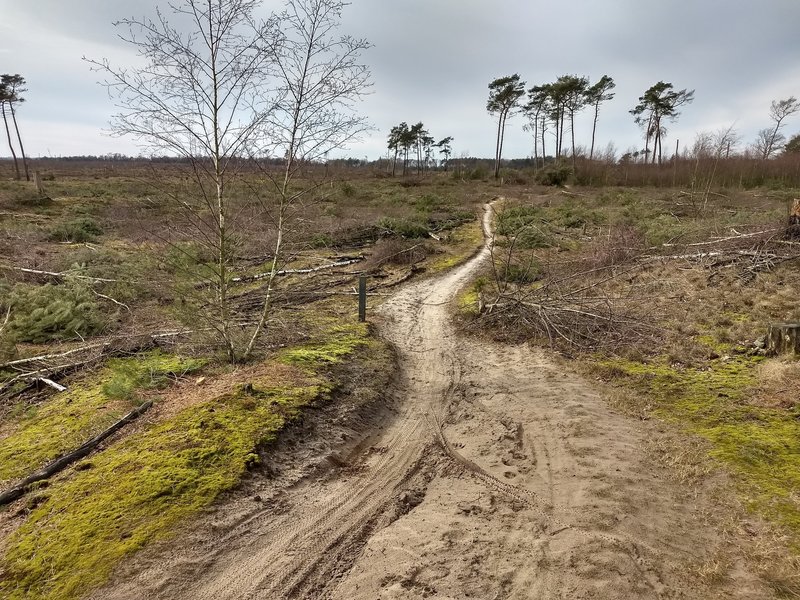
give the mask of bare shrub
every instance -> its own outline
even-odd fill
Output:
[[[371,256],[367,264],[367,268],[377,268],[386,265],[413,265],[423,260],[431,253],[429,249],[425,244],[418,241],[401,239],[392,237],[379,240],[375,245]]]
[[[624,264],[641,255],[646,248],[645,237],[641,230],[633,226],[623,224],[609,228],[607,234],[599,237],[590,244],[589,253],[588,267],[596,269]]]

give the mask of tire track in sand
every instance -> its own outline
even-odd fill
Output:
[[[247,546],[235,555],[218,562],[192,593],[192,597],[202,599],[290,597],[299,593],[299,587],[327,553],[358,531],[395,498],[398,486],[433,439],[430,422],[437,420],[445,399],[460,376],[460,365],[454,357],[453,335],[447,326],[447,305],[489,255],[491,208],[484,209],[483,225],[487,240],[482,249],[468,262],[439,278],[424,280],[410,285],[391,298],[381,309],[388,322],[385,334],[397,349],[402,373],[412,374],[399,391],[400,415],[375,445],[385,449],[376,460],[368,460],[359,476],[343,481],[334,481],[318,490],[314,499],[291,513],[281,523],[269,523],[269,533],[257,547]],[[302,514],[302,520],[296,522],[297,513]]]
[[[167,577],[149,597],[192,600],[265,599],[304,597],[303,584],[309,576],[343,559],[337,549],[350,546],[394,503],[404,483],[414,471],[426,449],[435,442],[435,424],[441,416],[445,401],[460,378],[460,363],[455,357],[455,338],[448,324],[447,306],[489,256],[491,209],[487,204],[482,221],[486,240],[480,251],[464,264],[438,277],[418,281],[403,288],[383,305],[380,311],[385,320],[384,335],[396,347],[402,381],[394,392],[398,413],[372,444],[381,451],[365,455],[359,468],[288,490],[285,500],[292,508],[283,514],[275,514],[267,508],[245,519],[221,536],[202,569],[170,570]],[[109,593],[107,598],[126,598],[132,595]]]

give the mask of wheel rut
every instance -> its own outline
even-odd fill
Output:
[[[340,571],[346,563],[338,551],[347,548],[350,553],[361,546],[356,541],[397,511],[398,498],[436,442],[436,424],[444,413],[446,403],[460,377],[460,366],[455,357],[455,338],[447,322],[447,305],[488,257],[488,240],[483,248],[466,263],[440,277],[417,282],[404,287],[381,307],[382,333],[396,348],[400,369],[400,382],[393,394],[397,413],[373,442],[371,451],[357,457],[356,468],[314,481],[304,482],[287,491],[281,502],[290,508],[277,514],[267,507],[241,519],[217,539],[218,547],[209,547],[209,557],[199,566],[192,557],[187,568],[177,568],[162,574],[162,580],[148,591],[148,597],[177,599],[208,600],[306,597],[306,581],[330,564],[335,564]],[[133,585],[104,591],[107,598],[134,598]],[[487,205],[482,223],[488,232],[491,209]],[[326,593],[317,589],[312,598]]]

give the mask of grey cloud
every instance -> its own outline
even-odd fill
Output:
[[[355,156],[382,154],[387,129],[399,121],[423,121],[437,138],[454,135],[456,154],[467,150],[472,154],[490,156],[493,151],[493,123],[485,108],[488,81],[498,76],[518,72],[531,84],[547,82],[566,72],[589,75],[593,80],[606,73],[617,80],[617,98],[603,107],[598,135],[602,145],[613,139],[620,150],[639,143],[640,134],[628,113],[644,90],[658,80],[672,81],[678,88],[696,88],[696,99],[670,133],[670,141],[679,135],[688,142],[695,131],[735,121],[747,140],[766,122],[770,98],[800,95],[797,60],[800,42],[794,30],[800,21],[800,4],[794,0],[766,0],[757,3],[746,0],[605,0],[574,0],[564,3],[524,0],[355,0],[345,9],[344,29],[375,44],[364,56],[373,69],[375,86],[362,107],[378,129],[373,137],[348,151]],[[81,125],[81,148],[95,142],[98,152],[132,148],[130,143],[98,136],[94,142],[87,139],[87,126],[103,127],[114,108],[79,56],[99,52],[124,62],[126,49],[109,23],[122,17],[152,13],[155,3],[114,0],[39,0],[29,3],[0,0],[1,23],[0,50],[4,71],[20,72],[30,80],[29,102],[21,116],[34,129],[53,121]],[[522,131],[523,120],[519,116],[509,124],[507,155],[524,156],[532,150],[529,136]],[[585,116],[579,122],[578,139],[585,143],[588,129]],[[71,154],[67,136],[58,151]],[[277,9],[281,4],[270,0],[264,10]],[[789,128],[800,130],[800,119]],[[47,149],[32,147],[34,154]]]

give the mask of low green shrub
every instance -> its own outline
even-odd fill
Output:
[[[496,233],[507,238],[515,238],[514,244],[518,247],[528,249],[549,247],[554,245],[553,237],[550,233],[544,209],[534,206],[512,206],[505,209],[498,215]]]
[[[522,249],[532,249],[553,247],[559,245],[556,239],[545,229],[535,226],[531,226],[519,231],[516,235],[515,246]]]
[[[3,331],[0,335],[0,360],[4,361],[8,361],[16,358],[17,354],[16,344],[13,336]]]
[[[550,165],[537,172],[535,176],[535,181],[541,185],[554,186],[563,186],[569,181],[573,174],[572,168],[570,166],[563,164],[557,164],[555,165]]]
[[[687,240],[696,228],[691,222],[681,221],[668,214],[659,214],[641,222],[639,228],[644,234],[646,243],[650,246],[658,246],[664,243],[670,243]]]
[[[524,263],[520,262],[514,262],[507,264],[501,266],[498,273],[500,278],[509,283],[525,284],[532,283],[538,279],[540,274],[541,268],[539,263],[532,259]]]
[[[479,166],[466,172],[466,179],[475,181],[476,180],[484,180],[488,178],[489,174],[488,170],[484,167]]]
[[[101,235],[103,231],[99,224],[93,219],[89,217],[82,217],[64,223],[60,223],[51,229],[48,237],[51,241],[80,243],[94,241],[97,236]]]
[[[162,388],[173,377],[178,377],[198,369],[203,365],[203,361],[196,359],[185,359],[168,355],[156,351],[151,353],[142,355],[134,359],[113,359],[108,362],[108,378],[102,385],[102,391],[109,399],[131,401],[135,399],[139,390]]]
[[[383,217],[378,223],[379,227],[390,232],[395,235],[398,235],[405,238],[421,238],[428,237],[429,231],[427,225],[415,220],[387,217]]]
[[[511,185],[529,185],[529,179],[524,172],[514,169],[501,169],[500,175],[504,182]]]
[[[514,235],[524,228],[535,223],[540,224],[545,222],[543,209],[535,206],[510,206],[502,210],[497,216],[497,235],[510,236]]]
[[[444,204],[444,201],[438,196],[434,194],[426,194],[415,200],[413,204],[416,210],[422,213],[429,213],[441,208]]]
[[[107,319],[102,313],[94,295],[86,284],[79,281],[68,281],[61,285],[51,285],[37,286],[26,284],[17,284],[1,295],[0,304],[4,312],[10,310],[7,327],[8,333],[14,340],[22,342],[43,343],[55,340],[72,339],[98,333],[107,325]]]
[[[581,204],[575,204],[570,202],[558,206],[554,209],[555,217],[554,222],[559,225],[566,228],[580,228],[589,225],[599,225],[606,222],[606,217],[602,212],[590,209]]]
[[[328,248],[332,247],[335,243],[335,241],[331,235],[323,233],[317,233],[312,236],[310,242],[311,247],[316,248]]]

